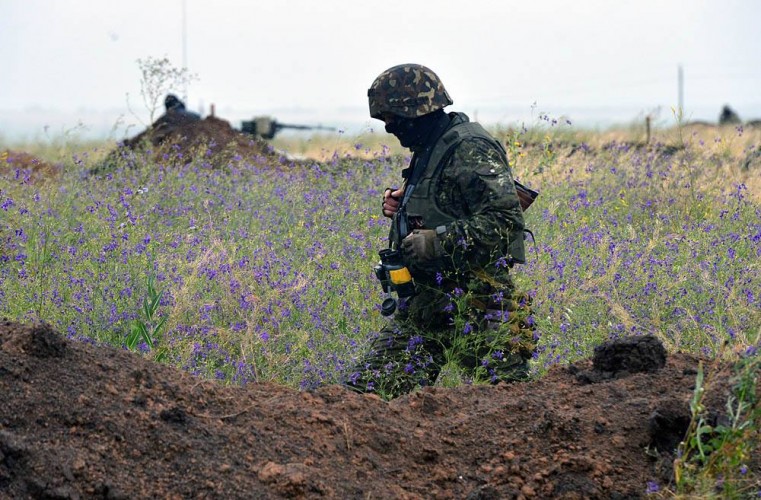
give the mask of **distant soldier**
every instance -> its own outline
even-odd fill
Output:
[[[198,121],[201,119],[199,114],[187,110],[184,103],[174,94],[168,94],[164,101],[166,112],[157,121],[169,125],[183,125],[187,123]]]
[[[725,105],[723,108],[719,117],[719,125],[736,125],[741,123],[739,116],[729,105]]]
[[[438,76],[427,67],[416,64],[394,66],[378,75],[368,91],[370,115],[386,123],[384,128],[414,153],[409,167],[402,171],[403,187],[384,190],[382,214],[392,219],[388,250],[397,250],[414,280],[414,293],[399,300],[392,319],[373,341],[368,352],[348,377],[346,386],[361,392],[377,392],[391,399],[420,386],[433,384],[446,364],[454,361],[464,379],[496,382],[528,379],[529,361],[535,349],[534,330],[528,295],[516,293],[509,269],[525,262],[523,213],[504,147],[480,125],[458,112],[446,113],[443,108],[453,103]]]

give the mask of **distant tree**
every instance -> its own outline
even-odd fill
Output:
[[[172,89],[182,88],[198,78],[194,75],[190,74],[187,68],[175,68],[167,57],[157,59],[150,57],[137,60],[141,73],[141,94],[145,105],[149,113],[151,124],[155,118],[157,109],[163,105],[164,98]]]

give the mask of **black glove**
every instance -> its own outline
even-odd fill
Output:
[[[439,241],[435,230],[427,229],[416,229],[402,240],[401,247],[402,254],[406,262],[413,268],[420,269],[424,269],[426,265],[433,263],[443,255],[443,250]]]

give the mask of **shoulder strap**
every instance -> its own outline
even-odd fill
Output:
[[[501,142],[495,139],[478,123],[469,121],[466,115],[460,113],[456,113],[463,121],[455,125],[443,135],[431,153],[429,161],[435,161],[438,169],[442,168],[444,161],[449,157],[456,146],[466,138],[479,138],[488,141],[500,149],[503,154],[507,154],[505,149]],[[533,190],[514,180],[522,210],[526,210],[536,198],[539,194],[537,191]],[[530,236],[538,257],[538,250],[533,232],[530,229],[524,228],[524,240]]]
[[[428,161],[435,165],[440,166],[444,160],[448,158],[454,148],[461,142],[467,138],[475,137],[483,139],[493,144],[506,154],[504,147],[497,141],[490,136],[480,124],[468,120],[467,116],[462,113],[454,113],[455,117],[453,119],[459,121],[443,134],[437,142],[430,154]]]

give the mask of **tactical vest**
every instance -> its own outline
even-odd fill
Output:
[[[442,211],[438,205],[435,190],[442,173],[443,167],[454,149],[461,141],[471,138],[476,138],[485,141],[505,155],[506,151],[500,142],[496,140],[478,123],[470,122],[464,113],[453,113],[452,124],[439,138],[432,149],[430,156],[426,165],[415,165],[415,169],[420,168],[424,169],[406,205],[406,211],[409,218],[413,219],[418,217],[422,219],[425,228],[432,229],[442,232],[448,224],[455,221],[454,217]],[[512,260],[519,263],[525,263],[524,242],[522,229],[518,229],[510,232],[507,248]]]

